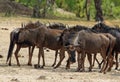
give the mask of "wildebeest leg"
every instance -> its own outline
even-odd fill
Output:
[[[9,65],[10,67],[11,65],[11,58],[10,56]]]
[[[18,52],[19,52],[21,48],[20,44],[19,46],[18,44],[15,52],[15,56],[17,63],[18,66],[20,66],[20,64],[18,58]]]
[[[94,54],[93,58],[94,56],[93,61],[93,65],[92,65],[93,67],[95,63],[95,59],[98,64],[99,70],[101,67],[101,62],[100,64],[96,56],[98,55],[96,54]]]
[[[53,68],[56,64],[57,57],[58,53],[58,50],[56,50],[55,53],[55,58],[54,62],[52,66]]]
[[[14,54],[17,62],[17,65],[20,66],[20,64],[18,58],[18,52],[19,52],[21,48],[20,44],[19,46],[18,44]],[[11,65],[11,58],[10,56],[9,65],[10,67]]]
[[[70,69],[70,64],[72,64],[76,62],[76,57],[75,50],[69,50],[67,51],[68,55],[68,58],[66,66],[66,69]]]
[[[75,51],[76,51],[72,46],[70,50],[67,50],[68,56],[67,64],[66,65],[66,69],[70,69],[70,64],[72,64],[76,62],[76,56]]]
[[[92,67],[93,65],[94,67],[96,56],[97,54],[94,54],[93,58],[94,56],[93,61]]]
[[[100,50],[102,51],[101,54],[101,55],[103,59],[103,65],[100,71],[101,72],[103,72],[105,68],[106,62],[106,54],[105,50]],[[105,72],[104,71],[104,73],[105,73]]]
[[[104,68],[105,72],[107,71],[111,71],[111,69],[113,65],[113,56],[111,55],[107,57],[107,62],[105,70]],[[108,66],[109,66],[109,67],[108,68]]]
[[[81,72],[85,71],[85,69],[84,65],[85,61],[86,53],[83,51],[81,55],[81,57],[82,63],[81,61],[82,65],[82,69]]]
[[[87,54],[87,57],[90,65],[89,70],[90,71],[92,71],[92,54]]]
[[[97,58],[94,59],[97,61],[99,69],[101,68],[101,64],[104,62],[101,63],[100,64]]]
[[[66,66],[66,69],[70,69],[70,59],[68,58]]]
[[[55,69],[61,65],[61,63],[65,57],[65,50],[64,49],[60,49],[60,60],[56,66],[53,68]]]
[[[35,63],[34,68],[40,68],[40,62],[41,52],[41,48],[39,48],[38,57],[38,64],[36,64]]]
[[[44,68],[45,64],[44,53],[44,51],[42,47],[41,53],[43,61],[43,66],[42,64],[41,68]]]
[[[116,65],[115,69],[117,70],[118,68],[118,64],[119,66],[118,61],[118,52],[116,52],[115,55]]]
[[[78,65],[77,72],[79,72],[81,68],[81,59],[80,55],[82,54],[78,53],[77,62],[78,60]]]
[[[99,64],[99,68],[100,70],[102,63],[103,65],[104,60],[102,60]]]
[[[29,48],[29,56],[28,65],[31,66],[32,66],[32,62],[31,64],[33,53],[35,46],[32,46],[32,51],[30,46]]]
[[[28,65],[29,66],[33,65],[31,63],[31,54],[32,56],[31,51],[31,46],[28,47],[29,54]]]

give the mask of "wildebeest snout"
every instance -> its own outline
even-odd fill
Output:
[[[76,59],[75,50],[71,51],[69,51],[70,57],[70,61],[71,63],[75,63],[76,61]]]

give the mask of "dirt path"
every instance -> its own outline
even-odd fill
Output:
[[[52,69],[54,68],[50,66],[52,65],[54,60],[54,56],[55,52],[50,50],[50,52],[46,52],[45,50],[45,55],[46,67],[43,69],[34,69],[34,68],[32,65],[31,67],[26,65],[28,60],[28,49],[25,48],[21,50],[19,54],[23,56],[19,58],[21,65],[19,68],[16,64],[16,61],[14,56],[13,54],[12,61],[12,66],[8,66],[6,63],[6,58],[8,50],[9,44],[9,35],[11,31],[15,28],[20,26],[21,22],[27,22],[31,19],[23,18],[17,18],[13,19],[9,18],[8,19],[4,18],[5,19],[0,19],[0,55],[1,55],[4,57],[0,59],[0,82],[49,82],[47,81],[54,82],[120,82],[120,69],[119,71],[115,71],[113,66],[113,68],[112,71],[106,74],[99,73],[99,69],[97,68],[97,64],[95,64],[95,66],[93,70],[93,72],[88,72],[88,67],[89,65],[87,59],[86,62],[86,72],[75,72],[77,67],[77,63],[71,65],[71,69],[69,70],[65,70],[65,68],[67,57],[67,53],[66,56],[60,67],[56,69]],[[37,59],[38,49],[36,48],[33,55],[33,64],[35,64],[37,63]],[[3,29],[2,31],[2,28],[6,28],[9,30]],[[33,21],[36,21],[36,19],[32,19]],[[75,22],[76,24],[79,22]],[[69,23],[74,23],[72,22],[71,22]],[[66,21],[65,23],[67,23]],[[88,24],[87,22],[86,24]],[[93,25],[93,22],[92,23]]]

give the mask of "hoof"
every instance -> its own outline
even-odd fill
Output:
[[[106,74],[106,72],[103,72],[103,74]]]
[[[0,54],[0,58],[3,58],[2,54],[1,56]]]
[[[97,66],[100,68],[98,69],[101,69],[101,65]]]
[[[20,64],[16,65],[20,67]]]
[[[28,63],[28,64],[26,65],[31,66],[33,65]]]
[[[35,70],[36,69],[40,68],[40,65],[36,64],[34,66]]]
[[[75,72],[80,72],[80,68],[77,68]]]
[[[54,67],[56,65],[54,64],[51,66]]]
[[[99,73],[102,73],[102,71],[99,71]]]
[[[91,68],[90,70],[89,68],[89,72],[92,72]]]
[[[11,64],[7,64],[10,66],[11,66]]]
[[[55,70],[57,67],[54,67]]]
[[[58,68],[58,66],[55,66],[54,69]]]
[[[85,70],[77,70],[74,72],[85,72]]]
[[[80,72],[85,72],[85,70],[80,70]]]
[[[75,72],[79,72],[81,71],[77,69]]]
[[[58,65],[53,68],[55,69],[59,67],[59,66]]]
[[[45,67],[43,66],[39,67],[43,69]]]
[[[118,70],[117,66],[115,69],[116,70]]]
[[[70,67],[66,67],[66,70],[70,69]]]
[[[107,71],[108,72],[112,71],[111,70],[110,67]]]

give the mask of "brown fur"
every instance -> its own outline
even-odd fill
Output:
[[[102,66],[101,72],[104,72],[105,73],[108,66],[109,65],[110,67],[110,65],[109,61],[110,63],[109,57],[110,59],[111,54],[114,44],[111,44],[110,38],[106,37],[107,35],[106,36],[103,34],[98,34],[88,31],[82,30],[84,31],[80,31],[77,35],[75,32],[76,36],[75,34],[74,36],[72,35],[73,37],[70,38],[68,42],[70,43],[68,44],[72,46],[73,44],[73,47],[76,46],[76,48],[79,54],[78,55],[78,69],[76,70],[81,71],[79,70],[84,71],[84,65],[85,55],[87,52],[88,56],[90,55],[88,54],[95,53],[93,54],[100,53],[104,61],[103,68]],[[63,42],[67,41],[67,39],[66,41],[64,37],[66,36],[63,36],[63,40],[64,38]],[[92,68],[91,61],[90,62],[90,69]],[[107,61],[106,56],[108,56],[108,60]],[[108,62],[108,63],[106,66],[106,62]],[[109,51],[107,51],[108,49],[109,47]],[[73,35],[75,33],[72,33]],[[81,52],[81,56],[80,54]],[[89,60],[91,60],[90,58]]]
[[[17,57],[19,50],[20,52],[21,47],[22,48],[28,47],[29,51],[29,56],[28,65],[32,65],[31,61],[32,59],[32,54],[34,50],[35,46],[34,44],[28,44],[27,42],[27,44],[24,42],[20,42],[20,44],[17,38],[19,37],[19,34],[21,31],[31,29],[38,28],[38,26],[43,25],[41,23],[37,21],[37,22],[34,23],[30,22],[26,25],[24,25],[26,26],[22,25],[21,24],[22,28],[18,28],[12,31],[10,35],[10,45],[8,53],[7,62],[10,57],[9,64],[10,66],[11,64],[11,57],[13,49],[15,44],[17,45],[15,52],[15,56],[17,61],[17,65],[20,66],[19,60],[18,59],[18,55]]]
[[[45,65],[44,56],[43,46],[44,47],[54,50],[59,50],[60,48],[60,54],[64,54],[65,51],[61,43],[58,39],[62,32],[62,30],[49,29],[45,26],[43,26],[45,25],[41,26],[38,28],[33,29],[23,30],[19,33],[19,37],[18,41],[21,42],[29,41],[31,44],[35,44],[39,49],[38,60],[38,65],[37,63],[38,67],[40,63],[40,58],[42,55],[43,61],[43,66],[42,67],[46,66]],[[60,57],[61,60],[60,61],[56,67],[58,67],[61,63],[63,59],[65,57]]]

